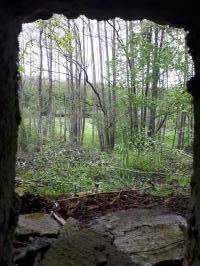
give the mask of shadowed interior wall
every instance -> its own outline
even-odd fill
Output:
[[[193,148],[194,154],[193,169],[193,173],[191,181],[191,191],[192,191],[190,207],[192,214],[189,220],[189,227],[188,236],[189,240],[187,249],[188,253],[187,252],[188,265],[196,265],[194,266],[200,265],[200,29],[197,25],[193,25],[188,34],[186,39],[188,47],[189,47],[189,51],[193,59],[195,71],[195,75],[189,80],[187,85],[189,93],[193,96],[194,116],[194,141]]]
[[[0,13],[0,265],[11,265],[12,258],[11,253],[13,234],[16,222],[14,187],[13,179],[15,175],[15,162],[16,150],[17,126],[19,123],[19,113],[16,93],[17,85],[17,69],[16,64],[18,49],[17,37],[20,30],[19,25],[8,10],[1,10]]]

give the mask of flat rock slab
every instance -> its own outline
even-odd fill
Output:
[[[127,255],[116,249],[112,242],[112,238],[102,233],[94,231],[90,229],[84,229],[84,230],[71,234],[67,237],[64,237],[57,240],[50,249],[46,252],[42,261],[40,264],[34,264],[34,266],[83,266],[136,266]]]
[[[61,227],[56,220],[51,217],[50,215],[41,213],[34,213],[32,214],[20,215],[16,232],[17,237],[24,236],[46,236],[53,237],[58,235]]]
[[[160,208],[146,209],[141,209],[132,209],[110,213],[104,216],[94,220],[90,224],[90,228],[98,232],[103,232],[111,235],[114,239],[114,243],[118,249],[124,253],[126,253],[129,258],[130,256],[132,261],[139,265],[153,265],[156,263],[168,260],[179,260],[183,258],[184,254],[184,236],[179,225],[186,226],[186,220],[182,217],[174,214],[170,214]]]

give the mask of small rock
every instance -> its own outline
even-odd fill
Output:
[[[16,231],[16,236],[18,237],[31,236],[46,236],[53,237],[57,236],[61,227],[50,215],[41,213],[35,213],[31,214],[21,215],[19,217],[18,225]]]
[[[59,237],[68,237],[72,234],[80,230],[80,228],[78,220],[74,219],[73,217],[69,217],[66,221],[66,222],[62,228],[60,230]]]
[[[40,266],[102,266],[136,266],[136,264],[130,260],[127,255],[116,249],[112,242],[110,238],[104,234],[96,232],[90,229],[83,229],[85,230],[75,232],[72,234],[70,234],[68,238],[59,238],[47,252],[45,253],[44,258]]]
[[[33,263],[35,263],[35,258],[43,257],[42,256],[42,254],[49,249],[51,245],[55,240],[56,239],[50,239],[46,237],[34,237],[30,243],[27,243],[27,247],[18,249],[17,251],[14,259],[15,265],[23,265],[23,266],[38,265]]]

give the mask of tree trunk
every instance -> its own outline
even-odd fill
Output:
[[[117,82],[116,63],[116,33],[114,29],[113,28],[112,43],[112,62],[113,70],[112,74],[113,78],[112,85],[112,107],[111,105],[112,111],[112,116],[111,125],[112,125],[111,129],[110,138],[111,148],[113,149],[115,144],[115,140],[116,122],[116,86]],[[115,19],[113,19],[113,25],[115,29]]]
[[[187,113],[184,111],[182,111],[180,117],[179,129],[178,136],[178,140],[177,149],[183,149],[184,147],[185,131],[186,117]]]
[[[126,23],[126,51],[126,78],[127,82],[128,98],[128,106],[129,122],[130,136],[131,142],[133,139],[133,119],[134,121],[133,114],[133,107],[131,97],[130,80],[130,60],[129,55],[130,51],[129,36],[129,25],[127,21]]]
[[[159,58],[160,60],[159,55],[160,49],[162,48],[163,44],[164,33],[164,29],[161,29],[160,46],[159,43],[159,35],[160,29],[159,31],[159,26],[155,25],[154,45],[153,60],[153,64],[152,83],[151,93],[152,95],[152,105],[150,111],[150,115],[148,132],[148,136],[152,138],[156,137],[155,136],[156,122],[156,104],[158,97],[158,86],[160,73]]]
[[[146,56],[146,62],[147,60],[146,69],[145,85],[144,94],[144,102],[143,115],[141,119],[141,129],[144,133],[144,134],[146,133],[147,115],[147,99],[149,94],[150,84],[150,67],[151,51],[152,50],[148,49],[148,54]],[[146,37],[148,44],[151,44],[152,40],[152,27],[150,26],[147,31],[145,35],[146,35]]]
[[[104,77],[103,60],[102,45],[101,40],[101,36],[100,23],[101,22],[97,21],[97,29],[99,50],[99,54],[100,72],[100,82],[101,92],[102,104],[105,111],[105,112],[101,117],[100,123],[101,127],[100,129],[102,132],[102,141],[103,139],[102,145],[103,143],[102,148],[104,150],[109,150],[109,125],[107,107],[106,97],[105,90]]]
[[[96,95],[93,92],[93,105],[92,130],[92,142],[94,145],[94,140],[95,122],[96,122],[98,134],[99,144],[101,151],[103,148],[103,138],[101,130],[100,120],[100,114],[98,110],[97,103]],[[94,51],[94,44],[91,27],[90,20],[88,20],[88,24],[90,39],[91,52],[92,66],[92,70],[93,84],[96,89],[97,89],[97,85],[96,70],[96,63]]]
[[[72,47],[72,42],[70,39],[69,44],[69,50],[70,48],[69,56],[70,74],[70,100],[69,107],[70,105],[69,118],[70,122],[69,131],[69,139],[71,143],[77,143],[77,122],[76,103],[76,96],[74,80],[73,60]],[[68,20],[68,28],[69,32],[72,30],[71,21]]]
[[[108,40],[107,25],[106,21],[104,21],[105,42],[106,58],[106,69],[107,89],[107,127],[108,127],[107,131],[108,135],[107,144],[107,149],[108,151],[112,151],[114,147],[115,139],[114,140],[115,134],[115,117],[113,105],[113,101],[115,98],[115,89],[113,85],[111,91],[111,80],[109,56]],[[115,55],[115,30],[113,30],[114,38],[112,38],[112,53],[113,73],[113,79],[116,84],[116,80],[115,61],[116,60]],[[113,19],[113,24],[115,23]]]
[[[40,151],[42,147],[43,138],[42,133],[43,135],[42,125],[42,121],[43,103],[42,87],[42,83],[43,65],[43,55],[42,40],[43,30],[42,25],[41,28],[39,30],[39,69],[38,86],[38,126],[39,146]]]
[[[52,42],[52,38],[47,38],[48,31],[47,33],[45,30],[46,53],[47,55],[48,74],[48,80],[49,78],[48,85],[48,99],[47,116],[47,135],[48,133],[50,137],[51,135],[52,127],[53,103],[52,97],[53,83],[53,51]],[[51,27],[51,21],[49,24],[49,27]]]
[[[86,98],[87,94],[86,87],[86,79],[84,74],[83,81],[83,91],[81,95],[81,111],[82,117],[81,130],[81,143],[83,144],[85,129],[86,110]],[[85,26],[85,22],[83,18],[82,23],[82,44],[82,57],[81,55],[82,60],[82,64],[84,68],[85,70],[86,68],[86,48],[85,31],[86,31]]]
[[[137,136],[138,130],[139,129],[138,122],[138,111],[136,97],[137,99],[137,92],[135,82],[136,84],[136,70],[134,54],[134,45],[132,40],[130,43],[130,48],[131,58],[129,59],[130,77],[130,89],[129,94],[132,107],[133,115],[133,123],[134,135]],[[130,21],[129,26],[130,37],[133,38],[134,36],[134,26],[133,21]],[[132,141],[134,141],[133,138]]]
[[[184,147],[185,135],[185,131],[186,121],[187,113],[186,111],[182,111],[180,117],[180,123],[179,127],[178,140],[177,149],[183,149]],[[187,48],[185,43],[185,49],[184,60],[185,58],[184,67],[184,72],[183,83],[184,89],[183,87],[184,91],[186,87],[186,83],[188,78],[188,53]]]
[[[65,64],[67,73],[66,74],[66,86],[64,100],[64,140],[66,143],[67,139],[67,124],[69,124],[68,121],[67,108],[69,105],[68,112],[70,115],[70,102],[71,104],[70,95],[70,77],[68,71],[68,67],[69,63],[67,59],[66,58]]]
[[[78,64],[76,63],[75,66],[75,75],[74,100],[74,126],[75,132],[74,132],[76,143],[80,143],[81,133],[81,122],[82,118],[81,109],[81,71],[79,68]],[[75,21],[74,23],[74,27],[75,45],[75,59],[77,63],[78,61],[79,63],[79,59],[81,56],[81,45],[79,39],[78,33],[76,32]],[[82,61],[81,64],[82,66]]]

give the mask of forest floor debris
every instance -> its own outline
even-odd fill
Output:
[[[188,196],[177,194],[167,198],[143,194],[141,191],[126,190],[118,192],[114,192],[86,193],[79,196],[71,197],[71,195],[63,195],[58,197],[53,200],[39,195],[35,195],[27,193],[20,197],[21,201],[21,217],[30,213],[37,216],[41,213],[43,215],[49,215],[59,227],[66,231],[57,235],[57,237],[53,236],[46,240],[46,235],[41,235],[22,237],[16,234],[15,249],[16,265],[31,265],[25,263],[30,263],[30,256],[35,261],[41,261],[37,263],[32,265],[43,265],[41,259],[44,256],[47,262],[50,255],[57,258],[53,251],[58,249],[59,238],[65,236],[64,244],[68,243],[70,251],[72,247],[68,239],[72,231],[78,232],[75,236],[79,239],[79,230],[81,240],[84,234],[89,235],[91,230],[97,230],[97,234],[107,232],[98,232],[98,224],[106,225],[108,237],[114,237],[110,244],[116,246],[118,242],[121,249],[120,241],[133,241],[134,237],[130,234],[136,234],[138,237],[141,233],[141,239],[137,239],[142,246],[141,241],[146,242],[145,237],[149,237],[145,230],[152,230],[156,232],[158,230],[171,230],[173,235],[167,234],[167,239],[161,239],[161,247],[166,246],[167,251],[171,246],[162,245],[162,243],[175,243],[178,249],[177,256],[162,256],[162,250],[157,250],[155,256],[153,250],[152,257],[152,261],[157,263],[168,259],[172,261],[172,265],[180,265],[184,246],[182,226],[177,225],[188,216]],[[130,254],[130,265],[144,265],[143,260],[147,254]],[[180,232],[181,242],[176,244],[173,238],[178,229]],[[117,232],[129,225],[134,228],[127,231],[126,228],[124,234],[118,234]],[[122,243],[123,250],[115,251],[116,252],[125,252],[124,250],[129,247]],[[59,223],[60,219],[67,222],[62,225]],[[147,226],[148,219],[153,220],[148,223],[152,226]],[[118,221],[112,217],[121,217]],[[141,232],[138,234],[135,232],[136,228]],[[96,240],[92,237],[92,240],[95,246]],[[171,216],[176,222],[172,223]],[[119,228],[114,231],[113,226]],[[138,261],[142,262],[140,264],[134,263]],[[50,247],[54,247],[52,251],[50,251]],[[177,264],[173,264],[177,258]],[[49,256],[45,257],[46,251]],[[157,224],[159,223],[158,227],[155,231]],[[108,265],[113,265],[110,261]],[[63,257],[59,260],[65,260]],[[122,221],[124,218],[127,222]],[[146,218],[142,217],[146,214]],[[73,242],[73,237],[70,238]],[[76,228],[72,230],[71,227]],[[158,240],[151,246],[158,242]],[[94,235],[91,231],[92,236]]]
[[[96,193],[86,192],[80,196],[71,197],[71,195],[65,194],[61,195],[53,200],[43,197],[43,196],[27,193],[20,197],[21,205],[21,214],[40,212],[46,213],[50,213],[53,211],[64,219],[71,217],[78,219],[82,224],[87,224],[90,220],[103,215],[109,212],[120,210],[124,210],[132,208],[146,208],[154,206],[162,206],[171,212],[182,215],[183,216],[187,216],[188,212],[188,208],[189,196],[181,194],[175,194],[168,198],[156,196],[149,195],[133,190],[125,190],[118,192],[106,192]]]

